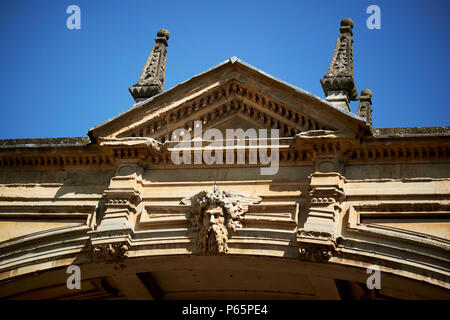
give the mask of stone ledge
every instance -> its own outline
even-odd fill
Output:
[[[393,137],[406,137],[429,136],[437,136],[435,137],[444,136],[450,136],[450,126],[442,126],[440,127],[409,127],[387,128],[379,128],[373,129],[374,136],[382,138]]]
[[[4,139],[0,140],[0,148],[7,148],[30,147],[41,147],[74,146],[82,146],[89,145],[90,141],[89,137],[66,137],[62,138],[43,138],[21,139]]]

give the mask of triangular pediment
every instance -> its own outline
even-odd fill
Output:
[[[140,137],[152,138],[163,143],[171,139],[171,135],[174,130],[182,128],[193,132],[195,121],[201,121],[203,128],[217,128],[221,131],[240,128],[245,130],[250,128],[259,129],[278,129],[280,137],[292,137],[300,133],[315,130],[327,130],[345,132],[352,136],[365,127],[364,121],[355,115],[339,109],[324,100],[272,77],[238,60],[230,60],[167,91],[137,104],[133,108],[110,120],[90,130],[89,135],[95,140],[100,137],[107,138],[117,138]]]

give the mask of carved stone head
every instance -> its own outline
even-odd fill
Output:
[[[197,234],[197,244],[200,254],[208,255],[223,254],[228,251],[228,241],[231,233],[242,227],[242,220],[243,216],[248,209],[249,204],[260,202],[261,198],[254,196],[250,196],[229,191],[221,191],[216,185],[212,193],[204,190],[189,198],[182,199],[181,203],[191,207],[188,215],[191,225],[191,231]]]
[[[204,208],[201,213],[200,224],[197,228],[198,229],[198,246],[201,254],[220,254],[225,253],[229,250],[227,244],[228,238],[228,231],[225,222],[225,216],[223,209],[220,205],[211,204]]]

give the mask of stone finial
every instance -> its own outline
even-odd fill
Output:
[[[340,27],[340,31],[328,70],[327,74],[320,80],[323,89],[326,96],[326,100],[347,111],[350,111],[349,104],[349,100],[357,100],[357,90],[354,82],[353,59],[353,50],[352,46],[353,42],[352,35],[353,21],[349,18],[345,18],[341,20]]]
[[[138,102],[144,100],[161,92],[164,90],[165,75],[166,67],[167,42],[170,35],[168,30],[162,29],[157,32],[154,45],[139,78],[138,82],[132,86],[129,90],[135,101]]]
[[[366,88],[361,91],[361,94],[359,98],[359,103],[357,111],[357,115],[362,117],[366,120],[367,125],[372,126],[372,110],[373,110],[371,106],[372,104],[372,94],[371,90],[370,90]]]
[[[352,35],[353,35],[352,31],[354,24],[351,18],[345,17],[347,18],[343,18],[340,23],[340,32],[343,33],[349,33]]]

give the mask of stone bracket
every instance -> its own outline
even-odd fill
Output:
[[[105,190],[104,194],[106,211],[125,210],[136,213],[137,206],[141,203],[142,199],[141,195],[137,192],[133,190]]]
[[[339,221],[339,215],[342,211],[341,204],[345,198],[344,187],[345,178],[337,172],[325,173],[315,172],[309,178],[310,185],[309,200],[309,207],[305,223],[303,227],[297,231],[297,242],[299,246],[299,253],[300,259],[317,262],[324,262],[329,260],[336,248],[337,224]]]
[[[299,256],[301,260],[317,262],[324,262],[328,261],[331,257],[336,248],[336,242],[335,237],[333,234],[326,232],[312,231],[301,229],[297,233],[297,240],[299,247]]]
[[[94,245],[92,251],[94,260],[117,260],[125,258],[129,247],[129,242],[116,242],[114,243],[110,243],[100,244]]]
[[[90,237],[91,243],[91,251],[92,257],[94,261],[101,261],[105,260],[109,261],[118,260],[125,258],[129,249],[131,245],[131,239],[133,235],[133,231],[130,229],[120,229],[122,230],[96,231],[92,231],[88,233]]]
[[[115,176],[111,178],[110,184],[108,189],[104,191],[103,198],[103,203],[104,211],[97,229],[99,231],[122,229],[132,228],[133,218],[142,208],[141,184],[139,182],[142,178],[143,169],[134,162],[124,162],[119,164],[116,170]]]
[[[118,164],[116,171],[115,176],[111,178],[110,184],[108,189],[104,191],[103,198],[104,213],[97,228],[89,233],[91,242],[93,260],[115,260],[125,258],[130,246],[132,237],[134,233],[133,228],[134,216],[139,213],[143,206],[142,204],[141,187],[138,182],[142,179],[143,169],[135,162],[126,161]]]
[[[310,191],[309,194],[309,208],[306,221],[304,227],[307,230],[322,232],[326,232],[334,234],[336,231],[337,216],[342,210],[340,205],[345,198],[344,187],[344,177],[337,173],[324,173],[314,172],[309,178]]]

